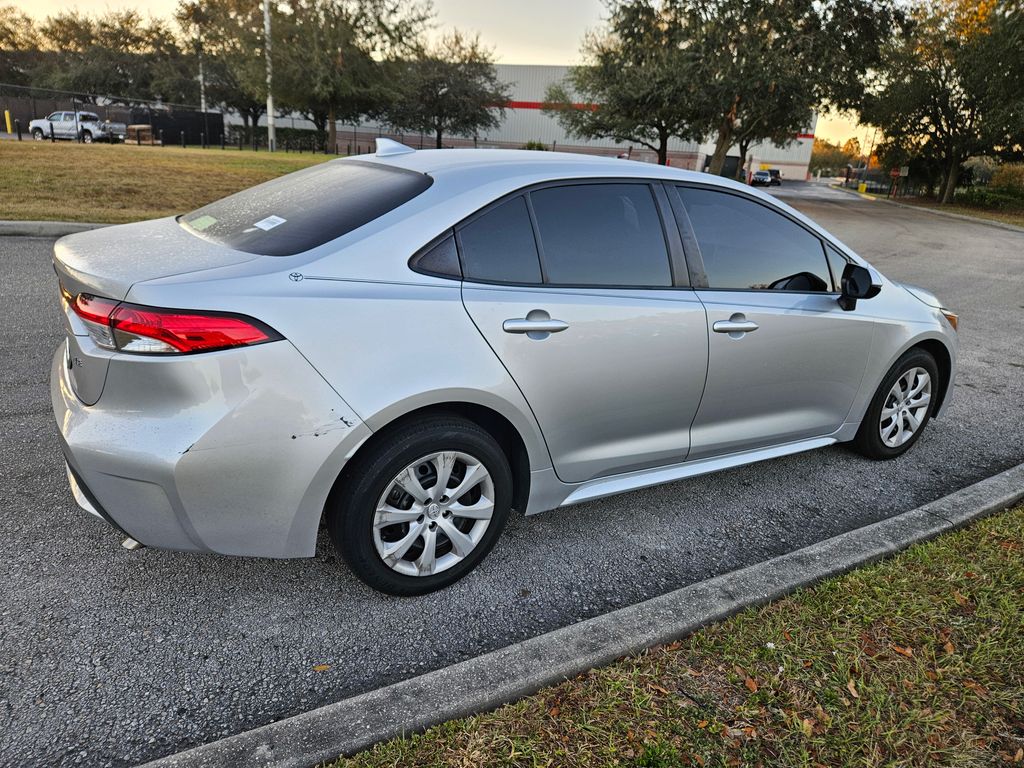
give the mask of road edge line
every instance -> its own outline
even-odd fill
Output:
[[[915,509],[813,544],[808,547],[493,651],[447,667],[145,764],[147,768],[216,768],[239,765],[281,768],[304,768],[365,749],[380,741],[421,731],[444,721],[487,711],[649,647],[673,641],[750,606],[761,604],[875,561],[1009,507],[1024,498],[1024,463]]]

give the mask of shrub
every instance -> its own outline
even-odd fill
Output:
[[[547,151],[548,149],[547,145],[540,141],[536,140],[530,140],[525,143],[523,147],[524,150],[528,150]]]
[[[1002,194],[1024,199],[1024,164],[1003,164],[994,171],[990,184],[990,188]]]
[[[958,190],[955,197],[955,202],[966,206],[992,210],[1012,210],[1024,208],[1024,198],[1009,194],[989,188],[973,187]]]

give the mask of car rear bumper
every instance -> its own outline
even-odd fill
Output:
[[[323,506],[342,466],[371,432],[288,341],[283,341],[241,349],[181,357],[148,357],[116,355],[111,358],[101,399],[88,407],[74,394],[63,344],[54,356],[51,372],[51,399],[67,465],[69,482],[77,504],[148,547],[270,557],[313,556]]]

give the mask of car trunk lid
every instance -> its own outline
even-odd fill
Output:
[[[55,243],[53,264],[64,292],[71,298],[83,293],[117,301],[123,301],[133,284],[143,281],[232,265],[256,259],[261,256],[242,252],[204,240],[189,233],[172,217],[162,219],[93,230],[66,236]],[[84,404],[91,405],[98,401],[104,386],[109,359],[114,353],[93,343],[83,322],[70,308],[66,299],[61,297],[67,339],[64,356],[71,388]]]

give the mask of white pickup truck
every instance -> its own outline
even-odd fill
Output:
[[[80,137],[84,143],[90,143],[94,141],[123,142],[127,134],[126,124],[101,121],[97,114],[89,112],[57,111],[42,119],[32,120],[29,124],[29,132],[35,140],[42,141],[50,138],[52,125],[52,136],[57,139],[68,139],[73,140]]]

